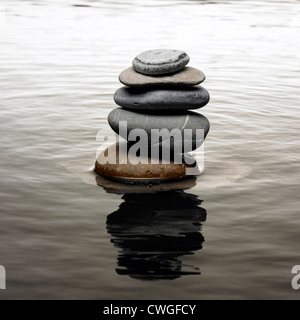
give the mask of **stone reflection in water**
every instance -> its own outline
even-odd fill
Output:
[[[97,184],[104,189],[107,193],[120,194],[144,194],[153,193],[151,194],[157,193],[183,190],[193,188],[196,184],[197,178],[193,176],[182,180],[175,181],[164,183],[153,183],[155,184],[149,183],[134,184],[121,183],[117,181],[107,179],[97,174],[95,178]]]
[[[192,254],[196,251],[201,249],[204,238],[200,232],[201,228],[201,223],[206,220],[206,210],[198,205],[203,201],[198,199],[196,195],[190,194],[183,191],[175,191],[152,194],[125,194],[122,198],[126,202],[122,202],[118,210],[107,216],[107,231],[112,237],[111,241],[115,247],[120,249],[117,264],[116,273],[123,275],[127,275],[133,278],[143,280],[176,279],[183,275],[200,274],[199,268],[195,266],[185,265],[183,262],[183,256]]]

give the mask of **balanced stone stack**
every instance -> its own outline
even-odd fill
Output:
[[[186,66],[189,61],[189,57],[184,51],[161,49],[145,51],[134,58],[132,66],[122,72],[119,76],[120,82],[125,85],[115,92],[114,100],[120,107],[111,111],[108,117],[109,124],[113,130],[127,141],[121,142],[111,146],[102,152],[96,162],[95,171],[99,174],[108,178],[120,180],[124,182],[164,181],[185,178],[187,168],[195,167],[196,163],[184,155],[199,147],[203,142],[209,130],[209,122],[206,117],[196,112],[188,111],[192,109],[198,109],[206,105],[209,100],[209,92],[198,84],[206,80],[203,72],[195,68]],[[145,152],[138,157],[138,161],[128,161],[128,150],[134,143],[130,133],[135,129],[142,129],[147,137],[140,149],[147,150],[145,157]],[[164,137],[153,137],[153,133],[160,134],[167,129],[171,134],[168,146],[171,155],[169,163],[162,158],[165,142]],[[116,163],[104,163],[108,153],[116,155]],[[159,151],[158,161],[153,163],[150,152],[155,149]],[[120,123],[126,122],[125,131],[120,129]],[[177,154],[184,160],[180,162],[175,159]],[[203,134],[198,136],[199,128]]]

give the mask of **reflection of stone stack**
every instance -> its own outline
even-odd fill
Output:
[[[199,206],[202,201],[198,199],[196,195],[182,192],[167,192],[152,194],[126,194],[121,198],[125,201],[121,204],[118,210],[107,216],[107,231],[112,237],[111,242],[119,249],[118,258],[118,265],[116,269],[117,274],[126,275],[136,279],[147,280],[175,279],[182,276],[200,274],[199,270],[196,266],[188,265],[183,262],[185,256],[193,254],[197,251],[202,249],[204,238],[200,232],[203,223],[206,219],[206,210]]]
[[[109,124],[113,130],[128,142],[125,148],[118,144],[110,147],[103,152],[97,160],[95,168],[96,172],[106,177],[135,182],[142,181],[164,181],[172,179],[178,179],[186,177],[186,169],[195,166],[195,161],[182,155],[198,148],[203,142],[209,130],[209,122],[203,115],[187,110],[201,108],[209,102],[209,94],[205,88],[196,85],[204,81],[205,77],[201,71],[185,65],[190,61],[188,56],[184,51],[170,50],[151,50],[142,53],[133,60],[133,66],[122,72],[119,77],[120,82],[126,85],[116,91],[114,98],[115,102],[122,107],[111,111],[108,117]],[[128,152],[134,142],[140,143],[137,161],[128,161]],[[105,163],[102,159],[107,158],[107,154],[112,152],[113,147],[115,150],[117,164]],[[147,138],[142,141],[142,135],[137,138],[137,129],[142,130]],[[119,161],[119,157],[127,160],[126,163]],[[121,128],[121,124],[126,122],[125,130]],[[152,162],[155,157],[157,162]],[[162,133],[167,133],[166,137]]]

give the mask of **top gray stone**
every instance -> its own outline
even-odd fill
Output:
[[[135,58],[132,63],[134,70],[140,73],[148,75],[163,75],[177,72],[185,67],[189,61],[189,57],[184,51],[165,49],[157,49],[153,50],[150,50],[143,52],[137,56]]]

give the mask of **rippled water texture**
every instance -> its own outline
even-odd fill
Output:
[[[299,178],[300,7],[300,1],[168,1],[160,0],[138,1],[57,1],[0,1],[0,117],[1,183],[0,264],[6,267],[8,289],[0,291],[0,298],[114,299],[218,299],[222,298],[299,299],[300,293],[291,288],[292,266],[300,264],[299,247]],[[98,147],[102,145],[104,132],[113,135],[106,121],[107,114],[115,107],[112,97],[119,85],[118,74],[130,65],[136,54],[151,48],[170,48],[186,50],[191,59],[189,65],[202,69],[207,78],[203,85],[211,94],[211,102],[200,111],[211,121],[211,129],[205,144],[205,172],[197,181],[190,181],[178,192],[176,184],[169,193],[155,193],[152,187],[126,189],[113,183],[106,184],[91,172]]]

